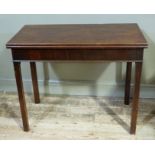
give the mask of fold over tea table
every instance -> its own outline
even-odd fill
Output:
[[[134,91],[132,103],[130,134],[135,134],[136,130],[136,126],[138,107],[138,103],[140,88],[140,81],[142,68],[143,58],[143,53],[144,49],[148,46],[146,41],[144,37],[137,24],[130,24],[89,24],[83,25],[79,24],[71,25],[25,25],[6,45],[7,48],[11,48],[14,68],[16,80],[19,99],[20,107],[22,118],[24,131],[29,131],[28,113],[27,115],[26,103],[24,93],[22,77],[21,72],[21,62],[26,61],[30,62],[30,65],[32,77],[32,81],[34,93],[34,98],[36,103],[40,102],[38,86],[37,77],[36,66],[35,62],[38,61],[89,61],[93,62],[98,61],[117,61],[126,62],[127,66],[126,71],[125,92],[124,103],[129,106],[131,73],[132,69],[132,63],[135,63],[135,74]]]

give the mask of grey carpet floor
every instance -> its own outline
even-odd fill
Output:
[[[41,96],[41,104],[34,104],[33,99],[31,95],[26,95],[26,98],[29,118],[30,126],[30,132],[24,132],[22,129],[22,125],[20,113],[19,108],[18,98],[16,94],[12,94],[0,93],[0,139],[74,139],[72,140],[81,139],[145,139],[155,139],[155,99],[140,99],[140,103],[139,110],[137,126],[137,135],[129,135],[131,106],[127,106],[123,104],[123,98],[94,97],[82,96]]]

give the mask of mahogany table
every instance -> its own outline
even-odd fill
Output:
[[[36,66],[35,62],[38,61],[79,61],[116,61],[127,62],[126,75],[124,104],[129,105],[130,91],[130,87],[132,63],[135,62],[135,79],[134,92],[132,104],[130,133],[135,135],[136,129],[136,125],[138,109],[138,103],[140,88],[140,81],[142,68],[143,56],[143,50],[148,46],[146,41],[144,37],[137,24],[132,23],[130,24],[89,24],[83,25],[79,24],[73,25],[27,25],[22,28],[6,45],[7,48],[11,48],[14,68],[16,80],[19,99],[21,113],[23,124],[24,131],[29,131],[29,125],[25,99],[21,71],[21,65],[20,67],[22,61],[29,61],[31,70],[32,80],[34,94],[35,104],[40,102],[38,86],[37,77]]]

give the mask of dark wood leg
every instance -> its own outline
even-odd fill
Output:
[[[24,93],[23,83],[22,80],[21,69],[20,62],[14,62],[14,68],[16,81],[18,94],[20,106],[21,113],[23,124],[24,131],[29,131],[29,125],[27,111],[25,98]]]
[[[135,80],[134,93],[132,105],[131,120],[131,125],[130,132],[131,134],[135,134],[136,132],[136,125],[137,119],[138,109],[139,99],[140,87],[140,83],[142,68],[142,62],[136,62],[135,69]]]
[[[130,101],[130,91],[131,77],[132,63],[133,62],[127,62],[126,73],[125,89],[124,103],[125,105],[129,105]]]
[[[36,66],[35,62],[30,62],[31,73],[32,79],[33,89],[34,95],[34,99],[35,103],[40,103],[39,91],[38,86],[38,82],[37,75]]]

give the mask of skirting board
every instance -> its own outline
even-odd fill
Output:
[[[97,83],[97,84],[91,81],[51,81],[53,80],[46,81],[40,80],[38,81],[40,94],[44,94],[59,95],[76,95],[95,96],[106,96],[123,97],[124,95],[124,84],[120,83]],[[0,91],[3,92],[7,92],[12,93],[10,92],[16,93],[17,91],[16,87],[16,83],[14,79],[0,79]],[[155,85],[147,85],[141,84],[141,88],[140,95],[141,98],[155,98]],[[31,80],[23,80],[24,85],[24,89],[26,93],[32,93],[32,84]],[[132,97],[133,88],[133,84],[131,84],[131,95]]]

